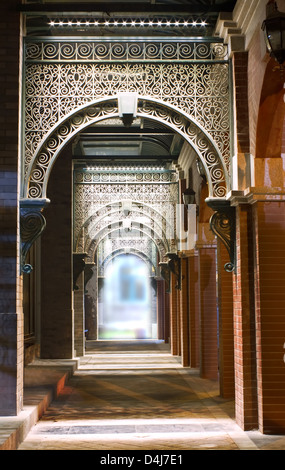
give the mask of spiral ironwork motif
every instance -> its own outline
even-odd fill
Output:
[[[42,210],[30,209],[21,209],[20,223],[21,245],[21,266],[22,272],[26,273],[30,273],[32,269],[31,265],[25,263],[26,257],[29,250],[36,239],[38,238],[45,228],[46,224],[46,221],[41,211]]]

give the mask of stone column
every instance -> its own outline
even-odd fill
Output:
[[[0,32],[1,41],[0,74],[1,89],[0,98],[0,222],[1,229],[0,252],[0,416],[15,416],[21,411],[23,404],[23,367],[24,363],[23,344],[22,278],[20,274],[20,244],[19,221],[19,180],[21,169],[19,162],[19,108],[21,88],[21,19],[17,9],[19,2],[15,0],[0,3],[0,13],[1,17]]]

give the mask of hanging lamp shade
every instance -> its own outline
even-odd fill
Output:
[[[262,28],[264,32],[267,49],[271,57],[274,57],[277,62],[281,65],[285,62],[285,13],[279,12],[278,10],[276,1],[270,0],[267,5],[267,13],[266,18],[263,23]]]

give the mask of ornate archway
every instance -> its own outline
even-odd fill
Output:
[[[22,265],[25,265],[25,253],[34,239],[44,228],[42,209],[48,201],[47,188],[52,167],[63,148],[82,131],[107,119],[120,118],[119,97],[125,92],[137,95],[136,116],[161,124],[179,134],[193,149],[203,166],[209,188],[209,198],[215,202],[224,201],[231,187],[230,176],[230,105],[229,68],[227,48],[220,40],[204,42],[184,40],[160,41],[156,39],[145,39],[135,44],[130,40],[118,42],[114,39],[65,41],[31,38],[26,41],[24,51],[25,97],[24,134],[21,195],[22,227],[27,226],[33,211],[33,222],[29,228],[29,234],[23,229],[22,241],[26,239],[23,254]]]

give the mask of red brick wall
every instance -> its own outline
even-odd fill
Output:
[[[42,272],[41,276],[42,284],[41,354],[41,358],[73,358],[73,305],[72,290],[73,286],[72,251],[72,156],[71,149],[69,145],[59,156],[52,170],[48,186],[48,196],[51,201],[50,205],[45,210],[47,225],[42,235]]]
[[[176,284],[176,280],[174,275],[171,275],[171,279],[170,302],[170,337],[171,353],[174,355],[179,355],[179,329],[177,328],[178,324],[178,316],[179,309],[178,311],[177,289],[175,288]]]
[[[228,252],[224,244],[218,239],[217,246],[218,274],[218,288],[219,310],[219,369],[220,391],[221,395],[225,398],[233,398],[235,395],[234,370],[234,347],[233,324],[233,281],[232,274],[225,271],[224,266],[229,260]]]
[[[285,365],[284,361],[285,327],[285,319],[284,315],[285,307],[285,223],[285,202],[259,202],[255,207],[254,213],[255,219],[256,247],[257,252],[255,288],[256,299],[257,335],[257,361],[258,397],[259,425],[261,432],[268,433],[284,434],[285,430]]]
[[[233,57],[233,76],[235,88],[236,123],[236,129],[238,153],[250,153],[249,126],[249,118],[248,95],[248,52],[241,52],[239,53],[235,53]]]
[[[236,262],[236,272],[233,277],[234,319],[234,346],[235,350],[234,359],[235,370],[236,410],[236,418],[237,422],[242,429],[247,430],[257,428],[257,394],[256,371],[256,350],[255,327],[254,283],[254,260],[252,211],[252,207],[246,204],[237,207],[236,242],[237,257]]]
[[[201,376],[209,379],[218,379],[218,357],[217,324],[217,306],[216,271],[216,248],[206,248],[199,248],[199,276],[200,298],[200,336],[201,340],[200,349],[201,352],[200,363]]]
[[[188,258],[188,262],[189,302],[189,312],[190,320],[189,318],[190,326],[189,324],[190,332],[190,366],[194,368],[198,368],[200,363],[200,339],[199,302],[199,293],[198,270],[198,254],[192,256]]]
[[[184,367],[188,367],[190,364],[190,357],[189,344],[190,340],[189,321],[189,303],[188,280],[188,258],[181,258],[181,289],[179,293],[180,297],[180,318],[181,340],[181,362]]]
[[[263,50],[261,42],[263,39],[260,29],[258,28],[250,43],[249,52],[248,75],[249,120],[250,140],[250,149],[252,154],[255,155],[256,149],[256,137],[261,93],[264,75],[268,61],[264,60],[265,45]]]

